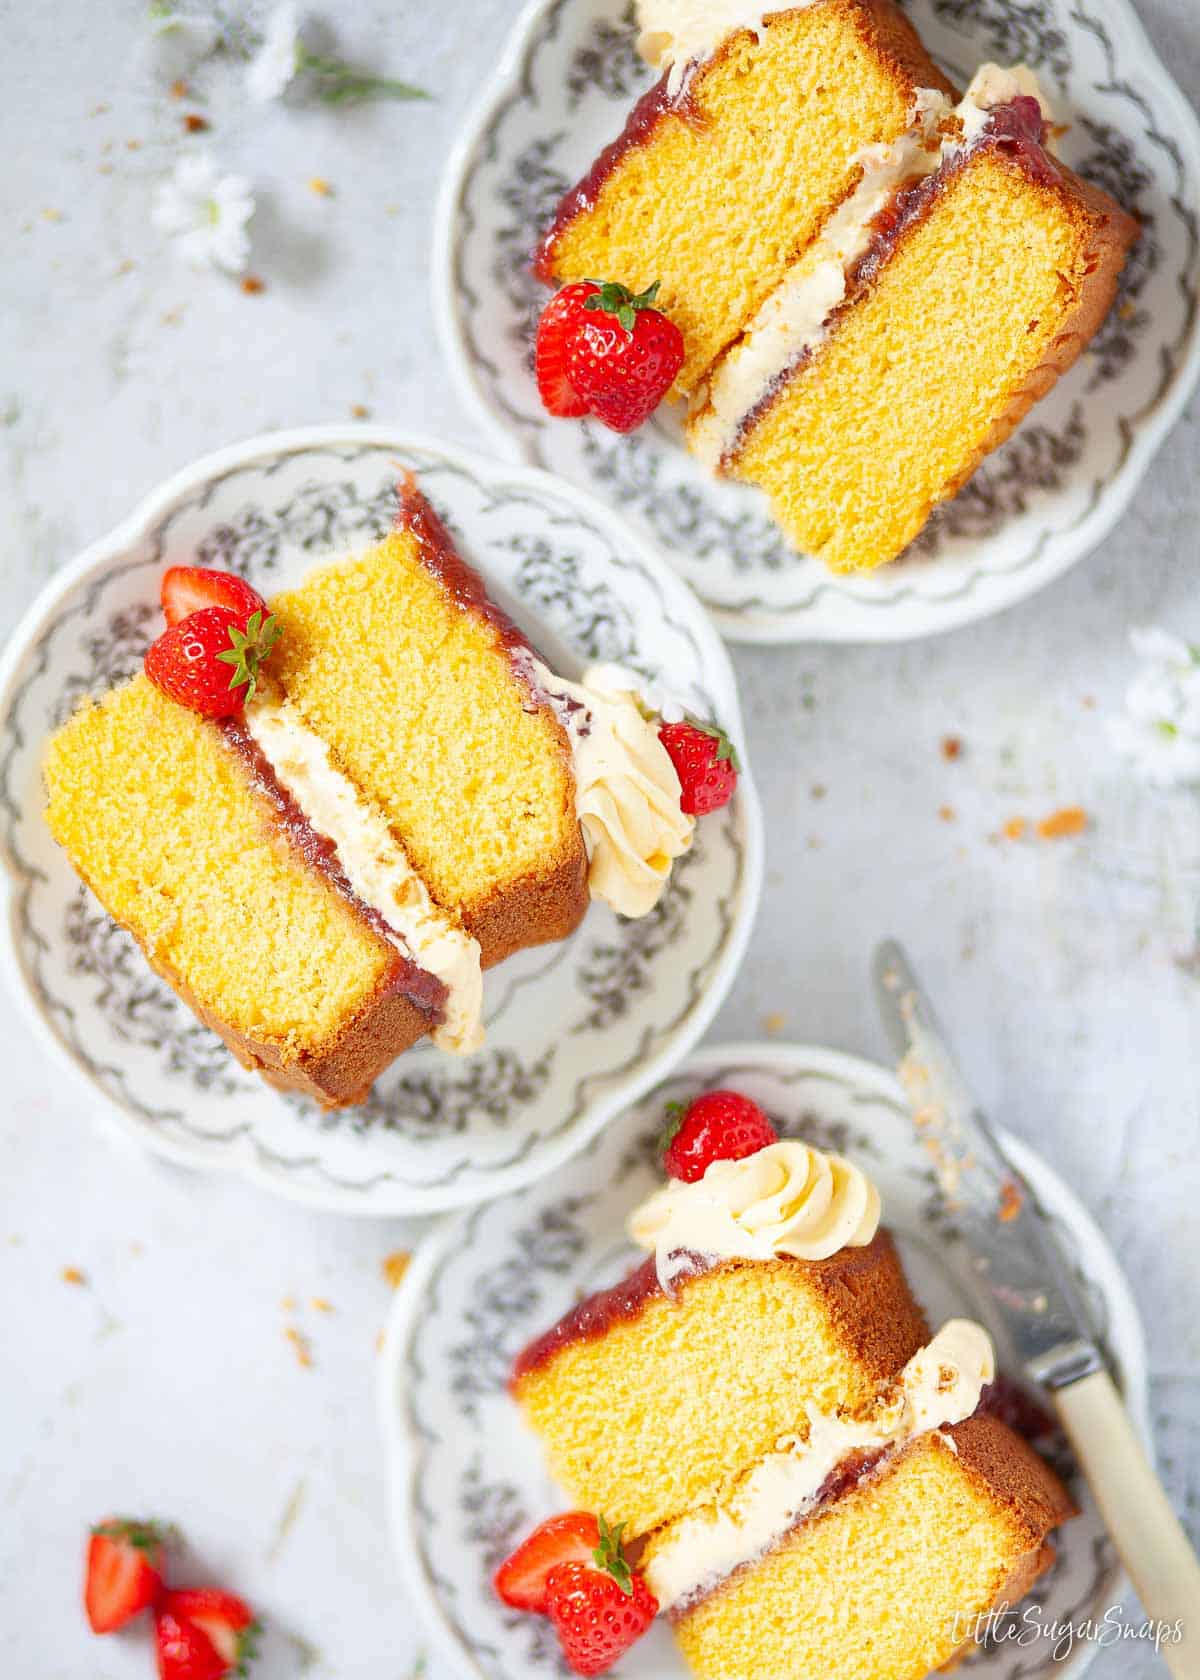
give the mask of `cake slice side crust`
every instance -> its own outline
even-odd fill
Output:
[[[978,1621],[991,1607],[1017,1603],[1053,1555],[1046,1536],[1076,1510],[1061,1482],[1024,1441],[995,1418],[977,1415],[945,1432],[925,1434],[848,1492],[802,1522],[761,1559],[749,1564],[676,1618],[674,1633],[697,1680],[846,1680],[920,1680],[964,1650]]]
[[[534,265],[547,283],[562,284],[585,278],[616,279],[638,290],[659,279],[658,303],[684,333],[686,358],[676,383],[682,393],[695,389],[713,358],[733,339],[858,177],[854,158],[866,146],[892,140],[907,127],[918,87],[933,87],[954,98],[954,90],[926,53],[914,29],[891,0],[819,0],[807,7],[780,11],[768,18],[761,42],[745,29],[734,33],[693,74],[684,92],[673,102],[666,94],[666,77],[635,106],[623,134],[600,156],[588,177],[565,196]],[[796,111],[790,124],[780,114]]]
[[[688,1509],[717,1500],[725,1487],[803,1417],[806,1402],[826,1411],[864,1406],[928,1339],[928,1327],[907,1286],[891,1237],[880,1231],[869,1246],[846,1249],[825,1261],[728,1262],[678,1281],[675,1302],[650,1285],[654,1262],[628,1316],[607,1314],[602,1300],[591,1333],[571,1337],[578,1313],[563,1323],[568,1337],[549,1344],[532,1363],[520,1360],[512,1389],[527,1422],[542,1439],[551,1473],[575,1503],[626,1524],[629,1537],[648,1532]]]
[[[880,261],[870,260],[818,349],[777,382],[751,415],[727,466],[731,474],[767,491],[775,517],[798,548],[823,558],[836,572],[871,568],[896,558],[918,533],[937,504],[953,495],[1075,361],[1108,312],[1136,225],[1107,195],[1040,152],[1013,151],[987,141],[922,184],[918,208]]]

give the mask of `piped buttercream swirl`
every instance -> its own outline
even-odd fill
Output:
[[[780,1140],[740,1160],[714,1160],[699,1181],[670,1181],[633,1211],[627,1226],[633,1242],[655,1253],[660,1278],[666,1287],[673,1272],[672,1256],[689,1254],[718,1259],[738,1258],[769,1260],[783,1255],[806,1260],[826,1259],[847,1246],[866,1246],[873,1238],[880,1222],[879,1192],[862,1171],[843,1157],[818,1150],[798,1140]]]
[[[534,659],[531,679],[555,710],[570,740],[576,788],[576,810],[589,856],[588,890],[622,915],[639,918],[653,908],[664,890],[674,860],[690,849],[695,821],[680,810],[681,788],[674,766],[658,736],[657,726],[644,716],[637,702],[636,677],[619,666],[604,663],[587,667],[580,682],[568,682]]]

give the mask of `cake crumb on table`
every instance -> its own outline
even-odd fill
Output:
[[[386,1256],[380,1266],[386,1281],[394,1290],[402,1281],[411,1263],[411,1254],[405,1251],[396,1250]]]
[[[84,1286],[87,1282],[87,1274],[81,1269],[73,1264],[63,1267],[60,1275],[63,1282],[75,1286]]]
[[[370,417],[370,411],[368,407],[361,403],[353,403],[350,410],[351,417],[355,419],[366,419]]]
[[[786,1024],[786,1015],[780,1011],[771,1011],[763,1018],[763,1027],[768,1034],[776,1035],[783,1031]]]
[[[1053,839],[1075,836],[1087,829],[1089,818],[1081,806],[1064,806],[1039,821],[1036,826],[1038,838]]]
[[[956,818],[954,807],[944,804],[939,807],[938,814],[939,818],[944,822],[953,822]]]
[[[308,185],[311,191],[318,196],[327,197],[333,196],[333,188],[330,182],[323,176],[315,175],[308,180]]]
[[[248,295],[257,295],[265,290],[265,283],[258,275],[248,274],[241,281],[241,290]]]
[[[963,754],[963,742],[961,738],[955,735],[946,735],[941,742],[941,756],[948,761],[958,760]]]
[[[191,112],[185,115],[183,119],[183,125],[185,132],[192,134],[204,132],[210,129],[211,125],[207,118],[198,113]]]
[[[1014,816],[1006,821],[1001,831],[1002,837],[1008,840],[1019,840],[1025,836],[1027,829],[1027,820],[1022,816]]]
[[[1000,1222],[1007,1223],[1017,1218],[1022,1208],[1024,1199],[1022,1191],[1013,1178],[1007,1176],[1001,1184],[998,1217]]]
[[[311,1298],[310,1304],[313,1310],[326,1314],[331,1314],[335,1311],[332,1304],[326,1297],[320,1296],[315,1296]]]
[[[285,1335],[295,1351],[297,1362],[301,1368],[308,1369],[312,1367],[314,1363],[309,1339],[295,1326],[286,1326]]]

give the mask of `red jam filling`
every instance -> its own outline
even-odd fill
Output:
[[[981,1414],[993,1417],[1002,1422],[1030,1442],[1036,1442],[1054,1434],[1057,1428],[1056,1420],[1044,1406],[1027,1390],[1002,1373],[998,1373],[992,1382],[983,1389],[977,1410]]]

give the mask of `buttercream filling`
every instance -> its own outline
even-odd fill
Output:
[[[429,1035],[439,1048],[456,1053],[472,1052],[483,1044],[481,962],[478,942],[458,926],[435,902],[381,813],[333,761],[328,745],[304,724],[293,702],[264,687],[245,707],[244,724],[280,784],[314,830],[334,846],[339,866],[357,898],[378,915],[398,949],[447,988],[442,1019]]]
[[[848,1246],[867,1246],[875,1237],[880,1217],[879,1191],[860,1169],[841,1156],[816,1149],[796,1139],[779,1140],[743,1159],[712,1161],[701,1178],[690,1182],[672,1179],[634,1210],[628,1221],[628,1233],[637,1245],[655,1254],[659,1283],[668,1294],[680,1274],[727,1259],[771,1260],[783,1255],[805,1260],[826,1259]]]
[[[689,430],[690,446],[704,464],[716,473],[735,450],[747,420],[787,374],[820,348],[849,293],[853,272],[872,244],[877,219],[900,189],[934,172],[982,138],[995,108],[1019,97],[1037,97],[1047,123],[1052,117],[1032,71],[1023,65],[1008,69],[989,63],[979,69],[963,99],[955,108],[939,90],[920,89],[909,128],[893,143],[868,147],[854,159],[862,174],[857,185],[828,218],[814,240],[749,323],[742,336],[719,363],[707,387],[696,393]]]
[[[638,703],[637,676],[612,663],[588,666],[578,684],[562,679],[531,655],[528,676],[534,691],[552,707],[569,740],[573,763],[576,811],[589,857],[588,891],[627,918],[646,915],[660,899],[674,863],[692,844],[694,819],[680,811],[681,786],[673,764],[658,736],[657,724],[646,719]]]
[[[984,1387],[994,1377],[994,1354],[986,1332],[970,1319],[948,1321],[926,1347],[916,1354],[864,1415],[855,1417],[824,1413],[809,1407],[803,1429],[783,1438],[738,1482],[726,1500],[681,1519],[673,1528],[669,1539],[652,1548],[644,1566],[648,1585],[664,1611],[680,1611],[715,1588],[734,1571],[757,1561],[824,1503],[824,1490],[854,1479],[837,1474],[860,1455],[890,1456],[924,1434],[944,1430],[974,1414]]]

